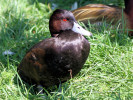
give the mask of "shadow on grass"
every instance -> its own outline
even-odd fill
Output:
[[[43,94],[39,94],[39,92],[37,90],[36,85],[31,84],[33,83],[30,84],[24,81],[20,78],[18,74],[16,74],[16,76],[14,78],[14,84],[20,89],[20,93],[25,97],[31,100],[36,99],[44,99],[44,96],[46,100],[57,100],[59,98],[63,99],[64,97],[62,94],[62,92],[66,92],[64,91],[69,87],[69,83],[67,82],[63,83],[62,87],[61,85],[57,86],[53,86],[46,88],[44,87],[43,91],[45,92]],[[73,98],[73,99],[70,100],[77,100]],[[63,91],[62,89],[63,87]]]

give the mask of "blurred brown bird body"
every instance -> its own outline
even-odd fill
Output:
[[[133,29],[133,1],[131,0],[125,0],[125,9],[120,8],[111,6],[109,6],[101,4],[89,4],[85,6],[84,6],[72,11],[72,12],[74,15],[77,21],[80,21],[86,24],[88,23],[88,19],[92,24],[94,23],[101,22],[105,20],[106,20],[107,23],[110,23],[114,25],[118,24],[118,22],[120,22],[119,25],[120,23],[120,28],[122,28],[127,29]],[[130,30],[128,32],[129,37],[130,36],[133,36],[133,32]],[[125,25],[122,24],[124,23]],[[126,31],[127,33],[127,30]]]
[[[89,4],[85,6],[72,11],[72,12],[74,15],[76,19],[77,20],[85,23],[86,24],[88,23],[88,19],[91,23],[99,22],[105,19],[107,20],[105,21],[111,22],[109,21],[113,21],[113,23],[117,23],[115,22],[121,19],[121,15],[122,9],[121,9],[117,7],[112,7],[101,4]]]

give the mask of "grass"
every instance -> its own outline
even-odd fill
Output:
[[[50,88],[51,93],[46,90],[47,95],[45,95],[47,100],[89,100],[131,100],[133,99],[133,40],[124,34],[118,34],[118,29],[114,30],[110,28],[111,26],[107,27],[104,23],[100,28],[100,31],[96,29],[94,25],[89,25],[90,29],[87,29],[93,33],[93,38],[87,38],[91,44],[91,49],[90,54],[84,66],[78,75],[72,79],[62,85],[62,92],[60,93],[57,88],[55,89]],[[29,86],[23,83],[20,78],[17,74],[16,70],[18,65],[24,56],[27,50],[35,44],[43,39],[50,37],[48,26],[49,17],[51,13],[51,9],[50,9],[49,5],[35,2],[28,0],[1,0],[0,3],[0,52],[0,100],[41,100],[41,95],[35,93],[33,86]],[[15,53],[14,55],[3,55],[4,50],[9,50]],[[85,26],[81,22],[81,25]]]
[[[108,0],[68,0],[64,2],[63,0],[48,0],[48,2],[50,2],[54,3],[58,5],[58,8],[63,8],[69,10],[70,10],[71,6],[72,8],[72,3],[73,5],[76,1],[78,3],[78,7],[79,7],[89,4],[96,4],[100,3],[108,5],[118,6],[122,7],[120,6],[124,6],[124,0],[123,1],[121,0],[122,1],[118,0],[110,0],[112,1]],[[43,2],[43,0],[40,0],[38,1]]]

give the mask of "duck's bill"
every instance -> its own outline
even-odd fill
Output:
[[[73,28],[72,29],[73,31],[82,35],[88,36],[92,36],[92,33],[82,28],[78,23],[74,22]]]

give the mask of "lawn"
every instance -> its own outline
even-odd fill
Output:
[[[69,81],[62,84],[62,92],[58,92],[58,87],[52,87],[47,90],[45,89],[46,93],[44,94],[47,100],[100,100],[133,100],[133,39],[130,39],[127,35],[122,32],[120,32],[116,25],[113,29],[111,25],[107,25],[103,21],[103,24],[98,28],[94,25],[88,24],[89,28],[82,23],[80,23],[82,26],[93,33],[93,37],[86,37],[91,44],[91,48],[89,56],[84,66],[78,75]],[[50,3],[46,2],[43,3],[33,2],[33,0],[0,0],[0,100],[40,100],[42,95],[35,93],[34,86],[31,86],[22,82],[16,71],[17,67],[24,56],[27,50],[35,44],[42,40],[50,37],[49,29],[48,25],[50,16],[52,12]],[[93,2],[98,3],[111,4],[110,0],[94,0],[89,0]],[[116,2],[120,0],[113,0],[113,5],[123,6],[123,1],[118,5]],[[6,50],[13,52],[13,55],[7,55],[3,54]],[[87,3],[86,0],[82,0],[85,2],[79,2],[83,5]],[[58,5],[64,4],[58,0],[54,0],[60,4]],[[68,5],[63,8],[69,9]],[[77,0],[75,0],[67,0],[73,2]],[[76,1],[82,1],[78,0]]]

